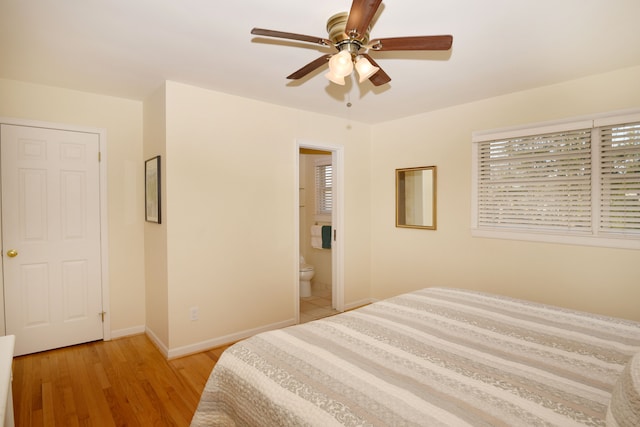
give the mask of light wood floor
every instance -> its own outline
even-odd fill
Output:
[[[209,374],[225,347],[212,350],[168,361],[164,357],[145,335],[137,335],[105,342],[101,341],[14,358],[13,386],[16,427],[40,426],[188,426],[190,422]]]
[[[14,358],[13,386],[16,427],[48,426],[188,426],[190,422],[209,374],[219,357],[227,346],[168,361],[144,334],[107,341],[98,341]],[[317,291],[313,296],[301,299],[301,323],[336,314],[331,308],[331,297]]]

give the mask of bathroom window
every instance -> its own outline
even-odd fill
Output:
[[[329,221],[332,213],[333,202],[332,175],[332,169],[331,158],[326,159],[320,159],[316,161],[315,168],[315,189],[316,197],[315,212],[317,217],[328,216]]]

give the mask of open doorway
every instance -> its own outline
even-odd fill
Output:
[[[299,254],[299,278],[296,290],[299,323],[303,323],[343,311],[342,258],[342,199],[342,149],[338,147],[301,143],[298,146],[298,180],[297,227]]]

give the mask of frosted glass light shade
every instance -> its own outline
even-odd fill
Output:
[[[358,73],[359,77],[359,82],[361,83],[379,71],[379,67],[374,66],[364,57],[359,57],[356,63],[355,67]]]
[[[341,85],[345,85],[345,80],[343,76],[340,76],[336,75],[330,71],[329,72],[325,74],[325,77],[332,82]]]
[[[353,70],[353,63],[351,55],[348,51],[345,50],[333,55],[329,61],[329,67],[330,71],[333,75],[338,76],[344,77],[350,74]]]

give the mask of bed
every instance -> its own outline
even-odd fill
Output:
[[[359,309],[316,321],[260,334],[235,344],[225,351],[211,373],[192,421],[192,426],[560,426],[640,426],[640,323],[564,309],[480,292],[450,288],[426,288],[375,303]]]

